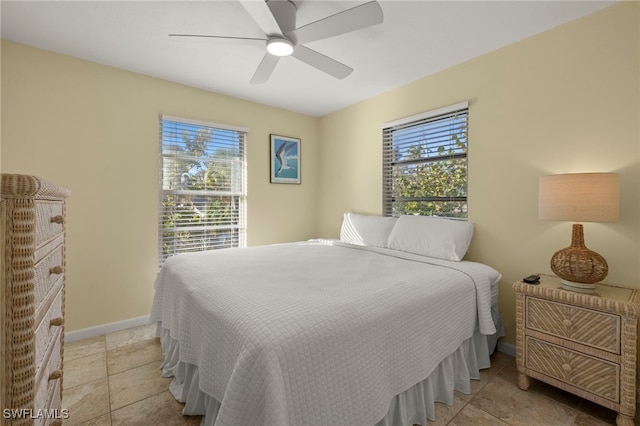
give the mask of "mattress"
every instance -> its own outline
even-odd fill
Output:
[[[502,327],[496,302],[499,273],[486,265],[470,262],[450,262],[385,249],[355,246],[330,240],[177,255],[167,261],[158,276],[151,318],[158,323],[164,354],[163,375],[175,377],[170,388],[176,399],[186,403],[185,414],[204,414],[203,424],[227,425],[376,424],[398,424],[396,417],[409,405],[418,407],[400,416],[430,416],[429,403],[422,396],[428,386],[433,399],[446,401],[453,388],[468,392],[468,380],[477,376],[479,368],[488,367],[488,356]],[[450,391],[432,380],[434,373],[444,368],[459,376]],[[408,403],[415,399],[422,403]]]

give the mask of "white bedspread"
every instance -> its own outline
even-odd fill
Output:
[[[488,266],[471,262],[447,262],[389,250],[318,241],[196,253],[170,257],[158,275],[151,319],[159,322],[179,344],[179,360],[198,367],[201,390],[221,403],[215,425],[356,425],[373,424],[385,415],[392,398],[427,377],[438,364],[471,336],[478,325],[482,334],[494,334],[495,328],[491,316],[491,281],[499,279],[500,274]]]

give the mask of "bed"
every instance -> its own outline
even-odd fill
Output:
[[[465,227],[464,232],[451,232],[449,220],[434,219],[426,226],[411,219],[382,218],[345,214],[340,240],[321,240],[176,255],[168,259],[156,278],[151,320],[156,321],[164,355],[162,375],[173,378],[169,388],[176,399],[185,404],[183,415],[203,415],[202,425],[409,425],[435,419],[434,401],[453,404],[453,390],[470,394],[470,380],[479,378],[479,369],[490,367],[490,355],[504,331],[497,303],[499,273],[487,265],[461,260],[468,247],[470,223],[452,224],[453,228]],[[443,248],[447,254],[431,257]],[[424,247],[425,235],[431,243]]]

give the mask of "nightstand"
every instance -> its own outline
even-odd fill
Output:
[[[516,295],[516,360],[518,372],[518,385],[523,391],[528,389],[532,377],[619,412],[616,421],[618,426],[633,426],[636,407],[637,323],[640,312],[640,290],[611,285],[599,284],[594,293],[588,294],[569,291],[562,288],[559,277],[541,275],[540,285],[532,285],[520,281],[513,284]]]

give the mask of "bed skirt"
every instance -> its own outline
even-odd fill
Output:
[[[441,402],[449,405],[453,404],[454,390],[467,394],[471,392],[470,379],[479,380],[479,370],[490,367],[490,356],[495,348],[497,340],[502,334],[500,328],[498,334],[491,336],[482,335],[478,332],[461,344],[456,351],[444,359],[427,378],[393,398],[387,413],[375,426],[403,426],[417,424],[425,424],[425,419],[435,420],[435,402]],[[204,415],[200,426],[214,426],[220,405],[218,401],[200,390],[198,368],[197,366],[179,360],[179,342],[171,337],[168,330],[163,328],[158,323],[157,334],[160,338],[165,359],[161,367],[163,377],[174,377],[169,388],[175,399],[185,404],[183,415]]]

